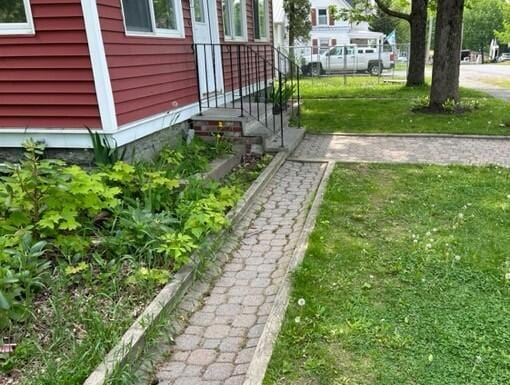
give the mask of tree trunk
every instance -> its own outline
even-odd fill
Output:
[[[412,5],[412,9],[409,21],[410,25],[411,39],[409,67],[406,86],[416,86],[423,85],[425,81],[426,49],[427,10],[428,0],[413,0]]]
[[[384,1],[380,0],[375,1],[380,10],[390,16],[405,20],[410,23],[411,35],[411,42],[409,62],[409,69],[407,79],[407,86],[414,86],[423,85],[425,81],[426,40],[427,16],[428,0],[412,0],[411,13],[409,14],[404,13],[390,9]]]
[[[434,59],[432,79],[432,85],[430,95],[430,109],[434,111],[442,111],[444,103],[449,100],[459,101],[459,79],[462,33],[462,25],[464,5],[464,0],[438,0],[437,7]]]

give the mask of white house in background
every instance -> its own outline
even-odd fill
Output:
[[[272,4],[273,6],[273,30],[274,46],[278,48],[288,47],[287,20],[286,14],[283,8],[283,0],[273,0]]]
[[[377,32],[370,32],[368,22],[352,23],[342,20],[334,20],[329,11],[329,6],[335,6],[339,9],[352,9],[352,0],[311,0],[311,16],[312,28],[310,41],[304,43],[305,45],[312,46],[312,50],[316,53],[326,50],[330,46],[354,44],[361,45],[377,46],[379,42],[384,41],[384,34]]]

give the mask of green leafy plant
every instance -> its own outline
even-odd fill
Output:
[[[444,112],[448,113],[452,113],[456,112],[458,105],[457,107],[457,102],[453,99],[448,99],[442,104],[442,108]]]
[[[214,136],[214,151],[216,156],[221,156],[225,155],[230,154],[234,151],[233,150],[232,142],[227,139],[222,135],[218,133],[217,132]]]
[[[163,285],[167,283],[170,279],[171,275],[168,270],[159,269],[153,268],[155,269],[150,269],[145,267],[141,267],[143,268],[138,269],[135,273],[128,277],[127,282],[133,285],[139,284],[143,282],[147,282],[159,285]]]
[[[110,229],[107,229],[107,236],[102,239],[101,246],[111,255],[122,257],[126,255],[130,255],[146,263],[152,263],[157,240],[161,235],[172,230],[174,226],[178,225],[178,220],[170,213],[165,212],[159,213],[154,213],[147,209],[136,207],[130,207],[116,214]]]
[[[125,146],[122,151],[117,145],[117,143],[113,138],[114,144],[112,145],[109,140],[106,136],[102,135],[98,132],[94,132],[89,128],[87,127],[92,143],[93,147],[95,163],[98,165],[111,165],[119,161],[122,161],[125,157],[126,152],[127,148]]]
[[[43,241],[34,242],[30,234],[25,234],[15,248],[5,249],[0,254],[0,328],[4,328],[8,326],[11,321],[20,321],[27,317],[29,313],[29,307],[33,294],[43,288],[46,281],[49,277],[50,262],[43,259],[47,247],[47,243]]]
[[[269,99],[272,104],[273,102],[273,113],[278,114],[287,110],[288,103],[296,91],[296,84],[282,83],[284,84],[275,83],[269,95]]]
[[[177,269],[189,262],[191,252],[198,247],[191,236],[185,234],[172,232],[168,232],[160,237],[158,241],[158,245],[155,250],[165,258],[166,263],[171,262],[173,268]]]
[[[19,164],[6,164],[0,182],[0,231],[13,231],[17,228],[32,232],[34,238],[53,238],[60,234],[70,234],[91,223],[94,218],[103,209],[111,210],[119,204],[117,196],[121,191],[115,187],[110,187],[103,183],[100,174],[89,173],[77,166],[66,166],[64,162],[41,159],[45,146],[28,140],[25,144],[25,159]]]

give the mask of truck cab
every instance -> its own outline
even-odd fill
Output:
[[[377,47],[362,47],[355,45],[345,45],[332,47],[321,54],[314,54],[307,58],[304,56],[303,73],[314,76],[322,74],[335,73],[358,72],[367,72],[375,76],[379,76],[383,69],[388,69],[394,67],[394,53]]]

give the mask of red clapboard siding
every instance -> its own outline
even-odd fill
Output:
[[[80,0],[31,0],[31,4],[36,33],[34,36],[0,36],[0,127],[39,128],[66,128],[101,127],[99,114]]]
[[[183,106],[197,101],[195,65],[192,47],[192,24],[189,0],[182,0],[183,13],[185,30],[185,38],[134,37],[126,36],[122,17],[121,0],[98,0],[98,8],[115,103],[118,123],[122,125],[169,110],[176,102],[178,106]]]
[[[274,58],[272,49],[267,48],[264,52],[263,46],[273,45],[273,21],[272,0],[268,0],[269,18],[269,39],[265,42],[259,42],[254,40],[253,0],[245,0],[246,11],[247,15],[247,25],[248,39],[247,43],[251,46],[253,51],[257,51],[257,55],[252,53],[249,59],[243,49],[239,61],[238,55],[235,51],[232,56],[228,50],[223,50],[222,55],[224,71],[225,90],[230,91],[239,87],[238,67],[240,63],[244,77],[242,79],[243,85],[250,84],[263,81],[264,75],[263,61],[261,57],[265,57],[267,66],[267,78],[271,78],[273,73],[271,68],[274,64]],[[220,30],[220,41],[230,44],[237,44],[225,39],[223,24],[223,0],[217,0],[218,23]],[[240,44],[246,44],[245,41]]]

